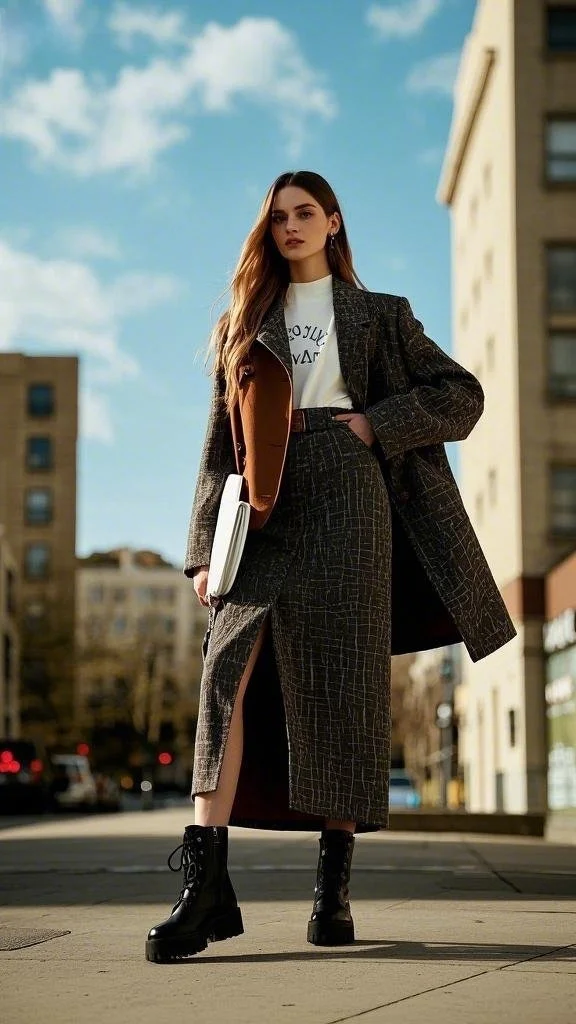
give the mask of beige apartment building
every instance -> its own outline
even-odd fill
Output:
[[[77,639],[78,661],[77,717],[84,737],[95,735],[95,730],[113,728],[117,722],[130,726],[152,746],[173,746],[184,769],[192,769],[193,750],[191,740],[198,710],[199,684],[202,671],[201,642],[207,627],[207,610],[199,603],[191,581],[176,567],[153,551],[137,551],[127,547],[94,554],[78,559],[77,586]]]
[[[450,208],[452,233],[454,356],[478,376],[487,395],[484,416],[460,449],[460,487],[466,506],[518,630],[518,637],[486,659],[474,665],[464,651],[459,699],[461,757],[465,768],[467,803],[469,810],[520,812],[547,808],[547,752],[543,626],[546,620],[546,577],[551,567],[565,559],[576,546],[576,4],[538,0],[478,0],[472,31],[466,41],[455,88],[453,118],[437,198]]]
[[[16,616],[21,642],[20,711],[22,735],[33,738],[38,735],[48,743],[66,742],[73,730],[75,599],[76,471],[78,388],[78,361],[76,357],[30,356],[18,353],[0,353],[0,519],[8,536],[19,584]]]
[[[17,605],[18,572],[16,562],[4,527],[0,522],[0,705],[0,737],[16,739],[20,737],[20,639],[16,615]]]

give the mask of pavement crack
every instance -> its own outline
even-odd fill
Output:
[[[513,891],[521,895],[523,890],[494,867],[480,852],[480,851],[464,838],[464,844],[467,849],[475,858],[479,864],[488,869],[491,874],[496,877]]]
[[[382,1003],[344,1017],[336,1018],[326,1022],[326,1024],[345,1024],[350,1021],[356,1020],[378,1010],[387,1008],[440,990],[451,988],[471,980],[500,971],[510,970],[524,963],[528,963],[549,956],[567,949],[576,948],[573,944],[557,947],[553,951],[548,950],[544,953],[540,953],[524,958],[513,963],[486,969],[455,980],[431,987],[399,998],[388,1002]]]

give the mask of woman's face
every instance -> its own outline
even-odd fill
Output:
[[[300,260],[308,258],[325,249],[327,234],[337,231],[341,222],[338,212],[327,216],[322,207],[312,195],[300,187],[289,185],[280,190],[275,197],[271,214],[271,233],[281,255],[288,260]]]

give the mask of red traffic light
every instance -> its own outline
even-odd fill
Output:
[[[76,752],[78,755],[87,756],[90,754],[90,746],[86,743],[82,742],[77,744],[76,748]]]
[[[164,765],[170,765],[173,761],[173,757],[171,753],[166,751],[164,751],[159,753],[157,759],[159,764]]]

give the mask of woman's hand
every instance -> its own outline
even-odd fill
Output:
[[[333,419],[346,422],[351,430],[369,447],[372,446],[376,438],[374,431],[370,422],[366,416],[361,413],[346,412],[333,416]]]
[[[207,581],[209,565],[197,567],[193,577],[193,585],[198,598],[201,604],[205,606],[209,606],[209,602],[206,598]]]

